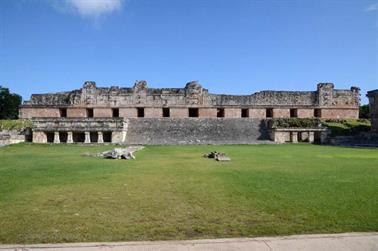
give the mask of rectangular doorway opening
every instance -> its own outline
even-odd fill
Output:
[[[138,109],[137,107],[137,117],[144,117],[145,116],[144,113],[144,108],[139,107]]]
[[[267,108],[266,111],[266,118],[273,118],[273,109],[271,108]]]
[[[85,133],[83,132],[73,132],[73,142],[76,143],[83,143],[85,140]]]
[[[321,118],[321,109],[317,108],[315,109],[314,110],[314,117],[317,118]]]
[[[67,117],[67,109],[65,108],[61,108],[59,109],[60,117],[64,118]]]
[[[94,117],[94,113],[93,109],[90,108],[86,110],[86,114],[88,118],[93,118]]]
[[[290,116],[291,118],[295,118],[298,117],[297,109],[290,109]]]
[[[53,143],[54,141],[54,132],[46,132],[47,142],[49,143]]]
[[[248,118],[249,116],[249,109],[241,109],[241,117],[244,118]]]
[[[224,108],[217,108],[217,117],[224,117],[225,115]]]
[[[114,118],[118,118],[119,116],[119,109],[117,108],[113,108],[112,111],[112,117]]]
[[[68,136],[67,132],[59,132],[59,138],[61,143],[67,143],[67,140]]]
[[[106,143],[111,143],[112,133],[110,132],[103,132],[103,141]]]
[[[97,143],[98,141],[98,132],[90,132],[90,137],[91,143]]]
[[[162,109],[163,117],[170,117],[170,109],[168,108],[164,108]]]
[[[189,117],[199,117],[199,112],[198,108],[189,108]]]

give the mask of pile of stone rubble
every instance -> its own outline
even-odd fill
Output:
[[[86,156],[101,157],[111,159],[124,159],[128,160],[135,159],[134,152],[141,150],[145,147],[142,146],[129,146],[131,147],[123,148],[115,148],[111,150],[93,154],[86,154]]]
[[[205,154],[204,157],[209,158],[213,158],[218,161],[229,161],[231,160],[230,157],[226,156],[226,154],[224,153],[219,152],[215,151],[212,152],[208,154]]]

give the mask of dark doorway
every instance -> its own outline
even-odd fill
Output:
[[[103,132],[103,141],[106,143],[111,143],[112,133],[110,132]]]
[[[64,117],[63,118],[67,117],[67,109],[65,108],[61,108],[60,110],[59,108],[60,116],[60,117]]]
[[[73,135],[73,142],[76,143],[83,143],[85,140],[85,133],[83,132],[74,132]]]
[[[112,111],[112,117],[117,118],[119,117],[119,109],[117,108],[113,108]]]
[[[87,109],[87,117],[91,118],[94,117],[94,113],[93,109],[89,108],[91,109]]]
[[[164,108],[162,109],[163,115],[163,117],[170,117],[170,109],[168,108]]]
[[[321,109],[316,108],[318,109],[314,109],[314,117],[317,118],[321,118]]]
[[[224,117],[225,115],[224,108],[217,108],[217,117]]]
[[[144,108],[137,108],[137,117],[144,117]]]
[[[68,132],[59,132],[59,136],[61,144],[62,143],[66,143],[67,141],[67,136],[68,138],[67,133]]]
[[[47,140],[48,143],[53,143],[54,141],[54,132],[46,132]]]
[[[273,109],[271,108],[267,108],[266,111],[266,118],[273,118]]]
[[[189,108],[189,117],[199,117],[199,112],[198,108]]]
[[[90,137],[91,143],[97,143],[98,141],[98,132],[90,132]]]
[[[241,117],[245,118],[249,117],[249,109],[241,109]]]
[[[320,132],[316,131],[318,132],[314,132],[314,143],[321,143],[321,136],[322,132]]]
[[[298,117],[297,109],[290,109],[290,117],[293,118]]]

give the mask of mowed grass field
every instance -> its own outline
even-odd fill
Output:
[[[46,145],[20,144],[0,148],[0,243],[92,242],[109,241],[187,239],[252,236],[266,236],[311,233],[329,233],[359,231],[378,231],[378,149],[358,149],[300,144],[296,145],[184,146],[149,146],[136,153],[137,160],[113,160],[81,156],[87,152],[96,152],[113,148],[110,146]],[[222,163],[201,156],[213,150],[225,152],[232,158],[232,162]]]

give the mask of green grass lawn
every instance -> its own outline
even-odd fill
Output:
[[[112,160],[81,156],[86,152],[96,152],[113,147],[109,146],[98,147],[84,146],[19,144],[0,148],[0,243],[34,243],[182,239],[299,234],[304,233],[328,233],[358,231],[378,231],[378,150],[334,147],[301,144],[297,145],[206,146],[149,146],[136,153],[136,161]],[[203,158],[203,154],[213,150],[225,152],[232,158],[232,162],[222,163]]]

